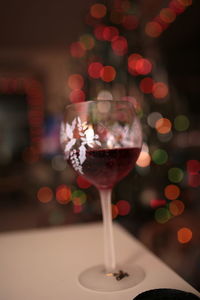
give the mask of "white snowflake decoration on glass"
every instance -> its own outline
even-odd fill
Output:
[[[71,125],[68,123],[62,123],[61,126],[61,143],[67,142],[64,149],[65,158],[70,160],[74,169],[80,173],[83,174],[82,166],[86,158],[86,146],[92,148],[96,145],[101,146],[101,142],[99,140],[99,136],[96,134],[94,134],[94,131],[91,125],[89,125],[85,122],[81,123],[81,119],[78,117],[73,120]],[[79,141],[81,141],[80,146],[75,151],[74,147],[75,143],[76,145],[77,140],[74,135],[74,131],[77,127],[80,138]]]

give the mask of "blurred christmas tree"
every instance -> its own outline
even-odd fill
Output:
[[[126,215],[132,216],[132,208],[137,205],[137,212],[141,205],[144,218],[152,217],[152,211],[156,222],[163,224],[175,216],[181,215],[185,208],[184,198],[178,201],[179,197],[189,185],[199,185],[199,161],[191,160],[183,155],[177,155],[177,147],[181,148],[181,138],[179,133],[185,132],[189,128],[190,122],[186,113],[187,109],[180,100],[178,95],[169,81],[168,76],[163,65],[156,39],[192,4],[192,0],[174,0],[162,2],[158,1],[148,1],[144,2],[123,0],[115,0],[110,2],[98,2],[91,5],[85,18],[86,26],[86,33],[80,35],[79,40],[71,44],[70,51],[73,62],[73,73],[68,77],[69,99],[72,103],[95,99],[114,99],[127,100],[133,103],[143,123],[144,141],[143,148],[137,163],[136,170],[141,176],[137,176],[134,171],[116,187],[116,203],[112,205],[115,218]],[[190,172],[195,169],[195,174]],[[143,220],[141,214],[139,219]],[[148,213],[144,214],[147,209]]]

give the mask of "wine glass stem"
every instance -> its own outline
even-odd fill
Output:
[[[111,273],[115,271],[116,265],[115,252],[114,248],[113,227],[112,221],[111,200],[111,195],[112,191],[111,189],[107,189],[105,190],[99,190],[101,201],[102,212],[103,218],[104,238],[104,261],[106,273]]]

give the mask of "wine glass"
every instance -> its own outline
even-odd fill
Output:
[[[115,184],[129,173],[134,166],[141,150],[142,142],[142,132],[140,122],[131,103],[127,101],[101,100],[84,102],[68,105],[64,113],[64,117],[61,125],[60,138],[65,158],[70,166],[79,174],[83,176],[97,188],[100,195],[103,219],[104,237],[104,266],[100,265],[89,268],[85,270],[80,274],[79,279],[80,284],[87,288],[98,291],[117,291],[131,287],[142,281],[145,275],[143,269],[138,266],[126,266],[125,270],[122,266],[118,267],[116,264],[112,224],[111,201],[111,195],[112,189]]]

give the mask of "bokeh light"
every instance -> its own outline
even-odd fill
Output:
[[[151,64],[150,60],[142,58],[138,59],[136,62],[135,69],[137,73],[142,75],[146,75],[152,71],[152,62]]]
[[[118,209],[117,205],[113,204],[112,205],[111,207],[112,211],[112,219],[113,219],[117,218],[118,214]]]
[[[154,38],[159,37],[162,32],[162,28],[160,24],[158,22],[152,21],[153,22],[148,22],[145,27],[145,33],[150,37]]]
[[[154,213],[155,220],[159,223],[163,224],[167,222],[171,217],[171,215],[168,209],[164,207],[159,207],[161,208],[157,208],[155,211],[155,215]]]
[[[128,48],[128,44],[126,38],[122,36],[118,36],[117,38],[113,40],[111,45],[113,50],[116,55],[122,56],[127,53]]]
[[[53,192],[51,188],[46,186],[44,186],[40,188],[39,189],[37,193],[37,197],[39,201],[43,203],[47,203],[51,201],[53,198]]]
[[[183,202],[179,200],[175,200],[171,202],[170,201],[169,207],[170,213],[174,216],[178,216],[182,214],[184,212],[185,206]]]
[[[190,123],[188,117],[184,115],[178,115],[174,120],[174,126],[177,131],[184,131],[188,129],[190,125]]]
[[[80,42],[75,42],[71,44],[70,47],[70,52],[73,57],[80,58],[84,56],[85,54],[85,50],[83,46]]]
[[[187,163],[187,172],[189,172],[191,174],[198,174],[200,171],[200,161],[196,160],[188,160]]]
[[[136,165],[143,168],[146,167],[148,167],[150,165],[151,161],[151,157],[149,153],[145,151],[141,151],[139,156],[136,162]]]
[[[84,204],[86,202],[87,198],[86,193],[84,191],[80,190],[75,190],[72,194],[72,200],[75,205],[79,205],[79,206]]]
[[[176,20],[176,15],[174,11],[170,8],[163,8],[162,10],[161,8],[160,15],[159,14],[160,18],[163,22],[170,23],[174,22],[175,18]]]
[[[174,183],[178,183],[182,181],[184,176],[184,174],[183,170],[179,168],[173,167],[174,168],[170,168],[168,171],[168,177],[170,181]]]
[[[103,65],[99,62],[92,62],[91,64],[90,62],[88,69],[88,73],[90,77],[96,79],[100,78],[101,71],[103,67]]]
[[[177,185],[171,184],[170,184],[166,186],[164,190],[165,197],[170,200],[174,200],[178,198],[180,194],[180,189]]]
[[[95,26],[94,31],[94,36],[95,36],[97,40],[104,40],[104,36],[103,34],[106,27],[106,26],[102,24],[99,24]]]
[[[101,69],[100,74],[100,76],[102,80],[106,82],[110,82],[114,80],[116,76],[116,71],[114,67],[110,66],[105,66]]]
[[[180,243],[184,244],[190,242],[192,240],[193,234],[191,229],[186,227],[182,227],[184,228],[180,228],[177,232],[177,238]]]
[[[57,202],[59,202],[61,204],[67,204],[71,199],[71,189],[67,186],[63,184],[59,186],[58,186],[56,190],[56,198]]]
[[[166,97],[168,95],[169,91],[167,84],[166,84],[162,82],[157,82],[153,84],[152,92],[153,96],[157,99],[162,99]]]
[[[112,42],[113,41],[119,36],[119,31],[116,27],[112,26],[106,26],[103,30],[103,36],[104,40]]]
[[[85,93],[84,91],[79,89],[74,89],[76,90],[72,90],[69,95],[69,98],[72,103],[76,103],[83,102],[85,99],[86,98]]]
[[[68,79],[68,86],[72,89],[82,89],[84,84],[84,80],[82,75],[78,74],[71,74]]]
[[[97,100],[113,100],[113,96],[111,92],[108,90],[102,90],[98,93],[97,98]]]
[[[171,131],[172,125],[171,121],[169,119],[165,118],[160,118],[162,119],[157,120],[155,126],[156,130],[161,134],[165,134]]]
[[[188,185],[194,188],[199,187],[200,185],[200,174],[189,174],[188,177]]]
[[[158,120],[164,117],[160,114],[162,113],[157,112],[153,112],[149,114],[147,118],[147,121],[148,125],[152,127],[153,128],[155,128],[155,125]]]
[[[150,204],[151,207],[153,208],[157,208],[163,206],[167,205],[166,204],[166,200],[162,199],[151,199]]]
[[[166,163],[168,159],[168,155],[166,151],[162,149],[159,149],[155,150],[152,154],[152,159],[154,162],[155,163],[159,165],[165,164]]]
[[[148,94],[152,93],[152,90],[154,82],[152,78],[148,77],[144,78],[140,81],[140,82],[139,86],[141,91],[146,94]]]
[[[79,188],[84,189],[85,189],[89,188],[92,184],[85,179],[84,177],[79,175],[79,177],[78,175],[76,180],[77,182],[78,187],[79,185]]]
[[[82,46],[85,50],[90,50],[94,47],[95,43],[93,36],[89,34],[85,34],[81,36],[80,39],[79,39]]]
[[[96,3],[97,4],[93,4],[90,8],[90,13],[93,18],[99,19],[103,18],[106,14],[107,13],[107,9],[105,5],[104,4]]]
[[[130,203],[129,202],[124,200],[121,200],[117,202],[116,204],[118,211],[118,213],[120,216],[124,216],[129,214],[131,209]]]

